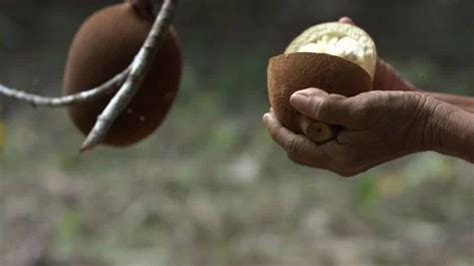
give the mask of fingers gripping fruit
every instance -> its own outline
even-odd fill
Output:
[[[145,1],[130,1],[124,3],[110,6],[96,12],[81,26],[72,43],[69,53],[64,75],[63,94],[68,95],[87,90],[102,84],[119,73],[130,64],[142,45],[151,28],[153,21],[153,15],[137,3]],[[174,100],[179,87],[182,69],[181,49],[174,29],[170,28],[164,37],[158,52],[150,69],[141,86],[129,104],[113,124],[102,143],[115,146],[126,146],[136,143],[154,132],[164,120]],[[73,122],[83,134],[88,134],[95,123],[97,118],[109,102],[113,95],[107,95],[95,101],[68,107],[68,111]]]
[[[372,90],[372,79],[375,72],[377,57],[375,45],[369,35],[361,29],[353,25],[335,22],[316,25],[309,28],[291,42],[284,54],[273,57],[269,60],[268,73],[268,84],[269,100],[278,119],[291,130],[298,133],[304,133],[314,141],[320,143],[332,139],[337,131],[337,127],[310,120],[299,113],[290,105],[289,98],[294,92],[311,87],[319,88],[331,93],[340,94],[346,96],[353,96],[366,91]]]

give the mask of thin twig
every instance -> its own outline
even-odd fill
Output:
[[[28,103],[34,106],[56,107],[60,107],[92,101],[93,101],[102,96],[113,92],[113,90],[122,85],[126,79],[131,68],[127,68],[117,75],[108,81],[97,87],[89,90],[61,97],[46,97],[29,93],[8,87],[0,83],[0,94],[10,98]]]
[[[100,144],[105,137],[109,129],[115,120],[126,107],[141,85],[151,65],[156,54],[162,39],[171,23],[178,0],[165,0],[162,5],[161,9],[157,16],[148,36],[139,52],[135,57],[131,65],[131,69],[126,81],[108,104],[101,114],[81,147],[81,151],[89,150]]]

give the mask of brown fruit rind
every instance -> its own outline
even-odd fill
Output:
[[[345,59],[327,54],[309,53],[291,53],[275,56],[270,59],[267,72],[268,92],[270,102],[276,116],[284,126],[297,133],[304,133],[301,120],[303,116],[292,107],[289,101],[290,96],[296,91],[312,87],[321,89],[333,94],[340,94],[348,97],[356,95],[360,93],[372,90],[372,80],[369,74],[360,66]]]
[[[105,8],[95,13],[82,25],[71,46],[64,75],[63,94],[67,95],[77,93],[100,85],[125,69],[131,62],[143,43],[152,25],[152,20],[139,15],[129,3],[123,3]],[[126,146],[137,142],[154,132],[162,122],[167,114],[175,98],[180,82],[182,67],[181,49],[174,29],[171,28],[165,36],[152,66],[143,83],[130,103],[113,124],[102,143],[117,146]],[[113,95],[107,95],[93,102],[72,106],[68,108],[69,113],[72,120],[82,133],[88,134],[95,123],[98,116],[109,102]]]

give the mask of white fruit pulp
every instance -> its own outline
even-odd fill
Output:
[[[377,60],[377,54],[375,44],[369,35],[362,29],[350,24],[335,22],[331,22],[315,25],[307,29],[292,41],[285,51],[285,53],[307,52],[314,53],[323,53],[337,56],[352,62],[360,66],[368,72],[371,77],[374,76]]]
[[[326,35],[321,38],[310,43],[304,45],[299,48],[297,52],[324,53],[340,57],[359,65],[364,65],[366,60],[366,55],[363,46],[359,42],[352,38],[347,36],[330,36]]]

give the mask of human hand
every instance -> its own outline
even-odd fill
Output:
[[[378,58],[376,70],[374,75],[373,86],[375,90],[379,90],[402,91],[419,91],[413,84],[406,80],[402,78],[394,68],[389,64],[382,59]],[[339,19],[339,22],[344,23],[355,25],[351,18],[347,17],[343,17]]]
[[[334,140],[321,144],[316,144],[305,136],[296,134],[283,127],[272,112],[265,114],[263,120],[273,140],[281,146],[287,153],[290,159],[300,164],[333,171],[343,176],[353,176],[381,163],[415,152],[428,149],[426,133],[430,131],[433,118],[431,116],[436,108],[438,102],[420,93],[412,92],[386,91],[371,91],[349,98],[339,95],[327,93],[319,89],[312,88],[295,92],[290,98],[290,102],[293,107],[304,115],[311,119],[334,125],[340,125],[342,129]]]

